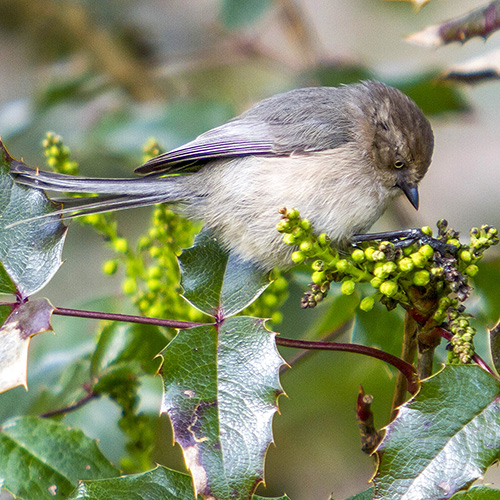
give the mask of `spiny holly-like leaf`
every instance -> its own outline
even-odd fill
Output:
[[[489,336],[490,350],[492,361],[496,370],[497,374],[500,373],[500,319],[493,328],[489,330]]]
[[[489,465],[499,458],[500,450],[500,382],[477,365],[449,365],[433,377],[423,382],[419,394],[400,408],[397,418],[387,428],[385,437],[378,450],[380,460],[379,469],[374,480],[376,492],[375,498],[384,500],[419,499],[434,500],[451,497],[457,491],[465,488],[482,476]]]
[[[192,481],[189,475],[178,472],[158,465],[158,467],[145,473],[125,476],[109,479],[82,481],[69,500],[99,500],[108,499],[131,500],[194,500]]]
[[[460,492],[452,496],[450,500],[498,500],[500,497],[500,491],[484,486],[475,486],[466,491]]]
[[[374,495],[374,489],[373,487],[364,491],[353,496],[346,500],[372,500]],[[329,500],[334,500],[332,496]]]
[[[41,500],[66,499],[81,480],[118,476],[119,472],[104,457],[99,450],[95,441],[88,438],[79,430],[71,429],[65,425],[51,420],[34,417],[23,417],[5,423],[0,430],[0,484],[15,496],[24,500]]]
[[[209,315],[220,318],[224,318],[235,314],[241,311],[257,298],[269,284],[268,276],[248,261],[243,261],[223,249],[214,235],[209,230],[203,230],[197,237],[193,247],[184,251],[179,258],[181,270],[181,284],[184,290],[184,297],[195,307]]]
[[[20,303],[13,306],[2,306],[2,313],[9,313],[0,329],[0,393],[21,385],[27,388],[27,371],[28,351],[31,337],[52,329],[50,321],[54,308],[47,299],[42,298],[24,303]]]
[[[486,38],[500,28],[500,0],[495,0],[486,6],[472,11],[465,15],[442,23],[437,25],[430,26],[420,32],[414,33],[406,38],[411,43],[427,47],[438,47],[453,42],[458,41],[464,43],[473,37],[478,36]]]
[[[445,71],[440,77],[444,80],[449,80],[473,84],[493,79],[497,80],[500,76],[500,51],[498,48],[483,55],[453,66]]]
[[[48,218],[12,225],[17,222],[51,212],[59,208],[56,204],[50,201],[42,191],[35,189],[15,184],[9,172],[9,166],[14,161],[0,141],[0,260],[10,280],[15,284],[16,292],[23,298],[30,296],[43,287],[52,277],[61,265],[61,255],[67,228],[62,222],[60,218]],[[11,293],[9,286],[7,292]]]
[[[82,481],[69,500],[102,500],[106,499],[127,500],[195,500],[191,477],[186,474],[160,466],[152,470],[144,473],[125,476],[109,479]],[[279,498],[266,498],[254,495],[253,500],[290,500],[286,495]]]
[[[277,398],[282,392],[278,379],[279,369],[283,362],[275,347],[275,334],[264,328],[263,320],[247,317],[232,317],[217,325],[208,325],[180,331],[163,353],[164,361],[161,372],[164,379],[164,392],[162,410],[170,416],[176,440],[182,447],[187,466],[191,472],[197,493],[208,499],[219,499],[248,500],[257,486],[262,481],[265,453],[272,440],[272,419],[277,407]]]

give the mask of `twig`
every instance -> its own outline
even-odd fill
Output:
[[[386,352],[375,348],[356,344],[315,341],[308,341],[277,337],[275,342],[279,345],[292,348],[324,350],[341,351],[349,352],[366,355],[383,361],[393,366],[404,374],[407,380],[408,386],[408,390],[411,394],[415,394],[419,387],[414,367],[410,364],[397,357]]]
[[[401,359],[408,363],[413,363],[416,354],[417,346],[416,338],[418,326],[416,321],[411,316],[409,312],[406,312],[405,317]],[[397,376],[391,408],[391,421],[396,417],[399,406],[405,402],[408,389],[406,379],[400,371]]]
[[[313,350],[304,350],[289,359],[286,364],[281,366],[280,373],[281,374],[294,366],[299,362],[307,358],[313,354]],[[345,332],[349,328],[352,323],[352,319],[345,322],[336,329],[329,333],[325,336],[318,339],[321,341],[331,341]]]
[[[153,325],[181,329],[185,329],[208,324],[206,323],[202,323],[183,321],[165,319],[123,314],[81,310],[56,307],[53,312],[53,314],[59,315],[95,319],[136,323]]]
[[[74,403],[68,406],[52,410],[39,415],[39,417],[43,418],[47,418],[59,415],[68,413],[76,410],[92,400],[100,397],[100,395],[95,393],[91,390],[89,390],[87,395],[78,400]]]

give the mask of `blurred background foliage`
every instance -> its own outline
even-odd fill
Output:
[[[485,44],[477,39],[431,51],[405,43],[404,36],[483,4],[474,0],[432,0],[418,14],[410,2],[327,0],[106,0],[0,0],[0,133],[11,154],[34,166],[43,166],[41,142],[48,129],[62,135],[85,176],[128,176],[141,161],[141,148],[151,136],[169,150],[236,115],[255,102],[274,93],[305,85],[335,85],[373,78],[395,85],[413,97],[431,119],[437,140],[433,164],[421,187],[421,209],[418,213],[402,200],[376,226],[376,230],[432,224],[444,216],[454,228],[466,233],[471,227],[487,223],[499,227],[500,145],[500,95],[497,82],[462,87],[441,82],[437,76],[451,64],[482,53]],[[261,495],[277,496],[285,492],[293,499],[342,498],[364,489],[373,471],[373,460],[361,452],[354,410],[359,384],[375,396],[374,411],[378,427],[387,424],[395,375],[381,362],[345,353],[310,353],[283,374],[282,383],[288,396],[280,399],[281,414],[274,421],[276,446],[270,447],[267,463],[267,487],[258,490]],[[20,387],[0,396],[0,420],[24,413],[36,414],[63,405],[82,390],[92,362],[95,325],[88,320],[53,318],[56,335],[34,339],[30,354],[30,393]],[[298,272],[290,282],[290,296],[283,309],[284,321],[275,328],[285,337],[318,338],[335,330],[337,339],[374,345],[399,355],[403,313],[376,308],[368,314],[355,309],[359,296],[342,297],[334,293],[317,309],[302,311],[298,304],[308,281]],[[121,297],[121,275],[103,276],[100,267],[112,255],[93,231],[73,224],[65,251],[66,263],[43,293],[57,306],[117,311],[129,308]],[[117,425],[121,410],[108,399],[100,399],[65,417],[65,422],[81,427],[89,436],[99,438],[104,454],[117,464],[125,453],[123,436]],[[154,435],[153,461],[183,470],[181,452],[172,444],[171,427],[166,417],[157,418],[161,394],[161,382],[151,375],[143,377],[138,405],[147,416]],[[470,299],[469,310],[477,316],[478,350],[487,358],[485,327],[493,325],[500,313],[498,298],[500,260],[492,249],[489,262],[480,267],[477,294]],[[133,239],[142,231],[149,218],[147,209],[118,214],[120,232]],[[487,43],[498,46],[498,34]],[[287,360],[297,353],[282,351]]]

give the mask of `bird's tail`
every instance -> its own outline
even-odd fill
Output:
[[[50,213],[35,217],[34,219],[63,215],[65,219],[91,214],[152,205],[159,203],[182,201],[186,194],[179,176],[161,178],[153,176],[144,178],[120,179],[90,178],[41,171],[27,166],[23,162],[16,161],[11,163],[11,171],[16,183],[47,191],[74,193],[93,193],[99,195],[95,197],[86,197],[66,198],[54,201],[62,202],[64,208]]]

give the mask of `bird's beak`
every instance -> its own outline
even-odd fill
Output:
[[[418,211],[419,205],[419,195],[418,190],[416,186],[411,186],[403,180],[398,183],[397,185],[403,192],[414,208]]]

